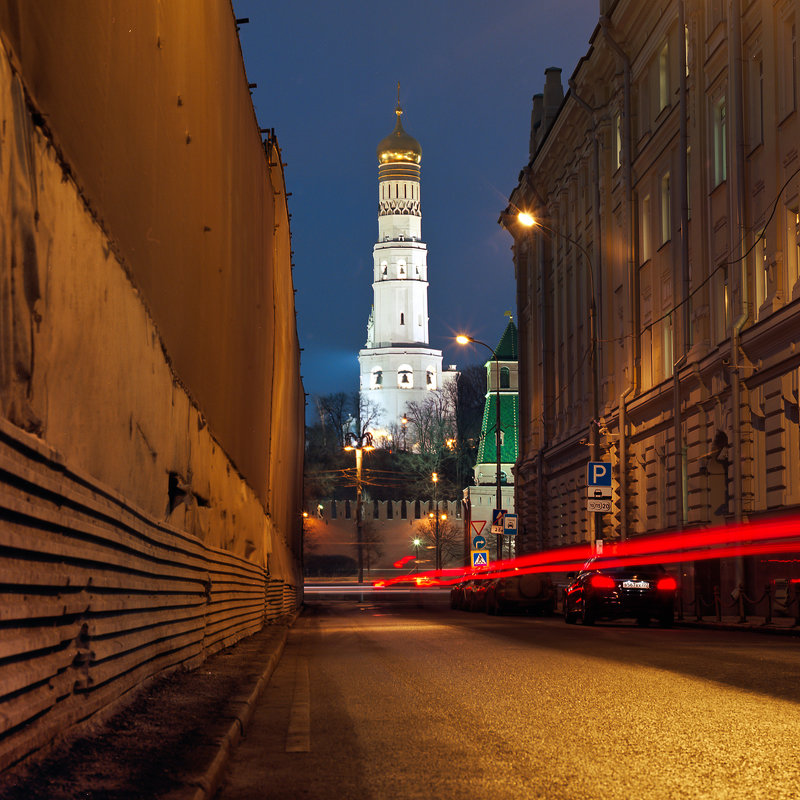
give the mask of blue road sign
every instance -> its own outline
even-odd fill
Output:
[[[472,567],[477,567],[488,566],[489,562],[489,553],[485,550],[473,550],[471,553],[471,559]]]
[[[472,542],[474,550],[480,550],[485,549],[486,545],[486,538],[480,535],[478,535],[473,538]]]
[[[598,487],[611,487],[612,481],[611,463],[607,462],[588,462],[587,485],[589,488]]]
[[[517,514],[506,514],[503,521],[504,533],[507,535],[516,535],[518,526],[518,519]]]

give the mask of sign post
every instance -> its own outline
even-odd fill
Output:
[[[587,511],[592,512],[607,513],[612,510],[612,500],[611,464],[607,462],[589,462],[587,469]]]

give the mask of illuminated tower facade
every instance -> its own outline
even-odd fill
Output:
[[[374,246],[373,305],[368,324],[367,341],[359,353],[360,375],[360,395],[377,413],[371,429],[375,438],[396,438],[401,429],[401,420],[410,402],[424,400],[428,392],[441,390],[443,384],[442,352],[429,347],[428,320],[428,284],[427,248],[421,237],[420,166],[422,151],[419,142],[404,131],[401,120],[402,110],[398,101],[395,129],[377,146],[379,194],[378,221],[378,239]]]

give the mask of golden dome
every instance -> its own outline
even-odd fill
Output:
[[[420,164],[422,151],[421,146],[417,140],[405,132],[401,123],[402,110],[398,104],[396,109],[397,121],[393,132],[382,140],[377,147],[377,154],[380,165],[395,162],[410,162]]]

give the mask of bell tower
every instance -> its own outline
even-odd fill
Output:
[[[372,426],[373,436],[379,440],[396,436],[408,403],[423,400],[428,392],[442,389],[442,352],[429,347],[428,320],[428,284],[427,248],[421,237],[421,165],[422,149],[417,140],[405,132],[401,119],[403,114],[398,98],[395,128],[377,147],[378,171],[378,239],[373,248],[373,305],[369,320],[366,345],[359,352],[361,399],[368,400],[380,416]]]

